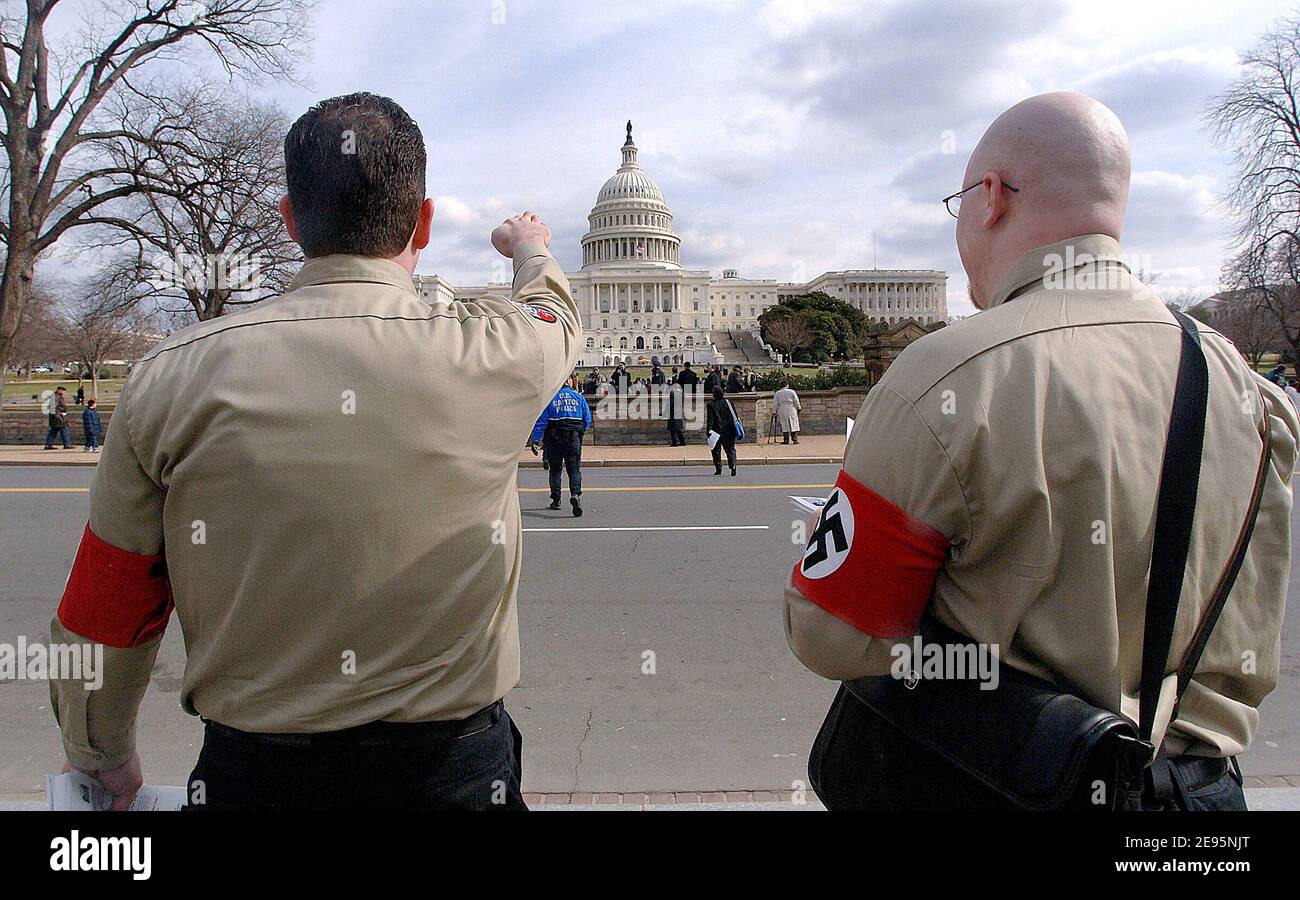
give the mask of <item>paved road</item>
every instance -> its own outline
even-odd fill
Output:
[[[780,587],[797,551],[790,538],[797,517],[788,494],[825,494],[836,466],[743,466],[739,478],[714,477],[710,467],[595,469],[586,472],[586,516],[547,511],[544,472],[521,471],[519,478],[526,536],[519,612],[524,653],[522,682],[507,702],[525,735],[525,791],[538,792],[786,791],[805,776],[806,754],[835,687],[802,669],[786,649],[780,621]],[[85,520],[91,470],[13,467],[0,470],[0,641],[42,639]],[[140,741],[147,779],[160,783],[182,783],[197,752],[202,729],[176,706],[184,659],[180,631],[173,622],[163,645],[141,716]],[[0,797],[43,792],[42,775],[62,763],[44,683],[0,682]],[[1282,684],[1264,705],[1260,735],[1243,763],[1247,775],[1300,774],[1300,631],[1293,612],[1286,621]],[[654,653],[655,674],[642,674],[646,651]]]

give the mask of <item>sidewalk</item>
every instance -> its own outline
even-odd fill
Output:
[[[524,792],[524,798],[531,809],[538,811],[736,811],[760,811],[825,812],[825,807],[811,790],[797,801],[788,791],[759,791],[653,793],[649,792],[546,794]],[[1250,811],[1300,811],[1300,786],[1262,787],[1252,783],[1263,779],[1246,777],[1245,796]],[[44,793],[0,794],[0,811],[43,811],[47,808]]]
[[[712,457],[704,444],[692,444],[685,447],[583,445],[583,467],[608,466],[710,465]],[[841,463],[846,439],[841,435],[803,435],[798,445],[744,443],[738,446],[739,465],[751,465]],[[0,445],[0,466],[95,466],[100,455],[83,452],[81,447],[46,451],[39,445]],[[520,453],[520,468],[541,468],[541,460],[525,448]]]

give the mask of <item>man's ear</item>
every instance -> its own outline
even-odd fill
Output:
[[[278,210],[285,224],[288,233],[290,237],[295,243],[299,243],[299,236],[290,201],[288,195],[284,195],[280,200],[278,204]]]
[[[431,225],[434,214],[434,202],[432,198],[426,198],[421,205],[417,218],[417,222],[411,240],[412,249],[418,251],[423,250],[428,245],[431,234]]]
[[[1007,198],[1008,192],[999,175],[994,172],[989,172],[984,175],[983,183],[987,197],[985,216],[982,224],[986,228],[992,228],[1005,214],[1007,210]]]

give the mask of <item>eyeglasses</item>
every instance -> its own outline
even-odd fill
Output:
[[[957,192],[946,197],[942,200],[947,210],[954,219],[958,217],[959,210],[961,199],[961,195],[981,185],[983,181],[982,179],[973,184]],[[1013,192],[1019,192],[1019,189],[1003,182],[1004,187]]]

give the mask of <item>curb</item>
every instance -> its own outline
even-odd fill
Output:
[[[653,459],[643,460],[621,459],[602,459],[582,460],[583,468],[602,467],[658,467],[681,466],[707,466],[713,464],[710,458],[696,459]],[[748,459],[741,457],[739,461],[740,466],[774,465],[843,464],[843,456],[823,456],[819,457],[763,457]],[[52,459],[48,461],[0,460],[0,467],[95,467],[98,460],[64,460]],[[528,460],[519,462],[519,469],[543,469],[541,460]]]
[[[660,467],[683,466],[708,466],[713,464],[709,457],[699,459],[650,459],[644,460],[622,459],[582,459],[582,468],[597,467]],[[797,465],[820,464],[843,464],[843,456],[825,456],[823,457],[780,457],[738,458],[740,467],[754,465]],[[520,461],[519,469],[539,469],[544,468],[539,460]]]

